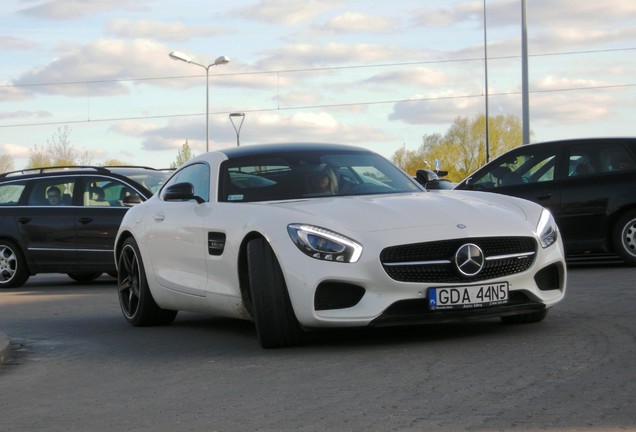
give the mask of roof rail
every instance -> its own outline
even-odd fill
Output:
[[[109,172],[107,168],[100,166],[78,165],[74,165],[72,166],[56,166],[46,167],[30,168],[2,173],[0,173],[0,177],[7,177],[20,175],[37,174],[52,171],[86,170],[91,169],[97,172],[105,173]]]
[[[153,170],[159,170],[156,168],[151,167],[145,166],[138,165],[140,166],[134,165],[105,165],[107,166],[103,166],[103,168],[135,168]]]

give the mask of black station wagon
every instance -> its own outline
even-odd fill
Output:
[[[548,142],[526,145],[516,148],[493,160],[461,182],[456,188],[494,192],[524,198],[540,204],[552,212],[563,236],[565,251],[568,256],[596,253],[607,254],[617,253],[628,265],[636,266],[636,138],[591,138]]]
[[[115,237],[123,216],[130,206],[148,199],[163,183],[169,174],[165,171],[144,167],[100,167],[75,166],[40,168],[0,174],[0,288],[18,287],[24,284],[31,275],[42,273],[66,273],[76,281],[91,281],[106,272],[116,277],[116,269],[113,256],[113,248]]]

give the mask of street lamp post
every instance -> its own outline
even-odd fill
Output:
[[[226,64],[230,62],[229,58],[225,56],[220,56],[212,63],[207,66],[193,61],[191,57],[181,52],[174,51],[169,53],[169,57],[175,60],[183,61],[187,63],[193,64],[204,68],[206,72],[206,152],[210,151],[209,150],[209,71],[210,67],[218,65]]]
[[[239,137],[243,122],[245,118],[245,114],[243,113],[230,113],[229,116],[231,122],[236,132],[237,140],[237,147],[240,146],[240,141]],[[238,128],[234,122],[234,118],[241,118]]]
[[[522,0],[521,4],[522,10],[522,88],[522,144],[530,144],[529,112],[529,96],[528,73],[528,53],[527,30],[526,0]]]

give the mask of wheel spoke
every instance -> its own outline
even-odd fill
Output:
[[[0,250],[0,280],[7,281],[11,279],[14,275],[16,270],[17,264],[17,258],[14,252],[10,248],[4,247]]]
[[[119,261],[119,269],[120,273],[118,290],[121,304],[125,314],[130,317],[134,315],[139,305],[140,293],[139,265],[137,256],[133,248],[127,245],[122,251]]]

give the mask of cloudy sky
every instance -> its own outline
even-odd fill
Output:
[[[522,118],[521,0],[486,0],[486,31],[488,62],[484,61],[484,0],[235,0],[228,2],[189,0],[5,0],[0,11],[0,48],[4,56],[0,73],[0,151],[13,157],[16,169],[25,167],[33,145],[44,146],[63,128],[69,128],[72,147],[93,154],[95,164],[108,159],[163,168],[176,159],[178,149],[187,140],[196,155],[206,150],[206,80],[204,67],[170,59],[170,51],[184,52],[199,64],[208,65],[221,55],[231,58],[230,64],[209,67],[210,150],[237,145],[237,129],[240,125],[240,145],[287,141],[340,142],[366,147],[389,157],[399,148],[418,149],[425,134],[444,133],[457,116],[472,118],[485,112],[485,73],[487,69],[489,115],[512,114]],[[527,0],[530,127],[535,141],[584,136],[635,136],[636,98],[636,2],[632,0],[585,2],[574,0]],[[244,113],[242,126],[238,116],[230,120],[229,113]]]

